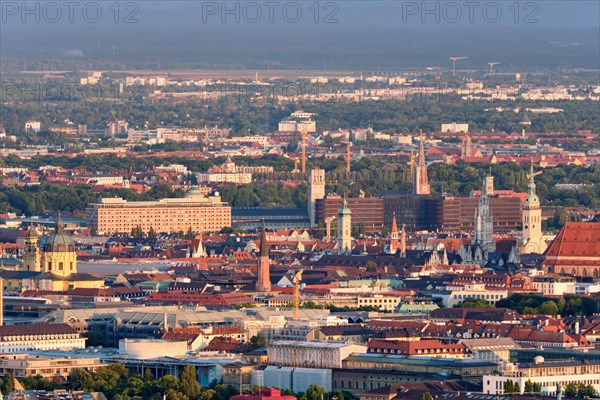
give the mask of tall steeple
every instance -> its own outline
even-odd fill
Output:
[[[258,262],[257,277],[256,290],[260,292],[271,292],[270,271],[269,246],[266,233],[265,225],[263,219],[260,241],[259,255]]]
[[[407,239],[406,230],[405,231],[405,226],[403,223],[400,238],[400,256],[404,258],[405,256],[406,258]]]
[[[475,228],[475,243],[479,245],[484,250],[488,252],[496,252],[496,245],[493,239],[493,218],[489,203],[489,195],[493,194],[493,176],[488,175],[484,179],[481,193],[478,204],[478,208],[476,211],[474,224]]]
[[[533,161],[530,166],[530,171],[528,175],[529,182],[527,188],[527,196],[522,207],[522,228],[523,244],[522,253],[543,253],[547,246],[542,236],[541,223],[541,210],[539,197],[536,193],[536,186],[534,178],[539,172],[534,174]]]
[[[415,169],[414,180],[413,184],[415,193],[417,194],[426,195],[430,194],[430,186],[428,182],[427,166],[426,164],[424,146],[424,140],[423,135],[421,130],[420,135],[419,157],[418,164]]]
[[[389,251],[390,254],[394,254],[397,252],[399,245],[399,233],[395,214],[394,212],[393,216],[390,234],[390,238]]]
[[[352,250],[351,223],[351,210],[348,208],[346,198],[344,197],[342,205],[338,212],[338,254],[350,254]]]

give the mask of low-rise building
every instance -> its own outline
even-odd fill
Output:
[[[371,339],[368,343],[368,353],[407,355],[412,356],[422,356],[461,359],[472,357],[472,352],[465,345],[460,343],[454,344],[447,344],[434,339],[430,340],[391,340]]]
[[[85,338],[70,326],[62,323],[56,324],[38,324],[12,325],[0,326],[0,353],[21,353],[33,350],[41,350],[70,349],[85,348]]]
[[[317,342],[295,341],[273,341],[268,345],[269,364],[274,366],[322,368],[340,368],[344,359],[349,355],[353,353],[367,351],[365,346],[335,342]]]
[[[483,378],[483,392],[487,394],[503,394],[506,382],[510,380],[518,387],[522,394],[525,390],[525,385],[528,381],[534,384],[539,384],[543,395],[555,396],[557,393],[557,387],[565,388],[570,383],[590,385],[598,392],[600,389],[600,362],[587,362],[567,360],[546,362],[542,356],[537,356],[534,363],[526,364],[515,364],[509,363],[503,365],[498,374],[486,375]]]
[[[37,355],[21,354],[4,354],[0,356],[0,375],[10,372],[18,379],[24,378],[30,376],[40,376],[50,379],[59,379],[63,381],[68,381],[71,373],[75,369],[82,369],[92,372],[105,365],[101,362],[99,358],[50,357]]]

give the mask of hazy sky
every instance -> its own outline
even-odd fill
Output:
[[[291,67],[301,61],[305,64],[311,60],[321,66],[383,65],[421,65],[445,63],[449,55],[469,55],[465,69],[499,56],[509,65],[536,64],[598,67],[600,63],[600,1],[539,0],[535,1],[378,1],[281,1],[277,0],[245,1],[75,1],[72,10],[61,1],[22,2],[2,0],[0,4],[0,53],[6,60],[10,57],[33,59],[80,51],[83,57],[124,59],[128,57],[164,60],[191,58],[207,64],[223,65],[229,59],[236,63],[258,63]]]

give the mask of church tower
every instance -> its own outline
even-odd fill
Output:
[[[22,270],[27,271],[33,271],[40,272],[40,262],[38,246],[38,236],[37,232],[33,226],[30,226],[27,232],[26,238],[24,244],[24,250],[22,260]]]
[[[415,172],[413,178],[413,185],[415,193],[421,195],[430,195],[430,186],[428,182],[428,178],[426,162],[425,158],[424,145],[424,139],[421,131],[420,138],[420,145],[418,159],[418,163],[415,168]]]
[[[256,290],[260,292],[271,292],[270,271],[269,246],[267,238],[265,226],[263,221],[260,243],[259,257],[258,261],[257,276]]]
[[[493,194],[493,176],[488,175],[484,179],[481,194],[479,200],[474,222],[475,230],[475,243],[479,245],[484,251],[491,252],[496,252],[496,245],[493,239],[493,216],[490,209],[489,200],[489,196]]]
[[[521,253],[543,253],[546,249],[546,244],[542,237],[541,222],[541,210],[539,198],[536,193],[536,187],[534,179],[535,175],[532,162],[530,169],[530,173],[528,175],[529,181],[527,189],[527,196],[522,207],[522,225],[523,247]]]
[[[402,230],[400,236],[400,256],[404,258],[405,256],[406,258],[407,239],[406,230],[405,231],[405,226],[403,223]]]
[[[396,254],[397,251],[399,247],[399,234],[395,213],[394,213],[392,221],[391,231],[390,232],[390,236],[389,253],[392,254]]]
[[[43,272],[50,273],[64,277],[77,273],[77,258],[73,241],[65,232],[64,223],[60,215],[55,224],[55,232],[49,236],[44,243],[42,250],[41,265]]]
[[[316,200],[324,198],[325,194],[325,171],[322,169],[313,169],[309,171],[308,194],[308,202],[307,206],[308,214],[310,222],[310,226],[313,227],[317,225],[316,220]]]
[[[338,239],[337,243],[338,249],[338,254],[350,254],[352,250],[351,223],[351,210],[347,206],[347,202],[344,197],[342,206],[338,212]]]

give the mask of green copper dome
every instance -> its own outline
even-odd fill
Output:
[[[344,197],[342,205],[342,208],[339,209],[338,214],[339,215],[349,215],[351,214],[351,210],[347,207],[347,202],[345,197]]]
[[[45,242],[43,248],[43,252],[75,252],[74,241],[65,233],[64,224],[60,216],[60,214],[55,224],[55,232],[48,237]]]

